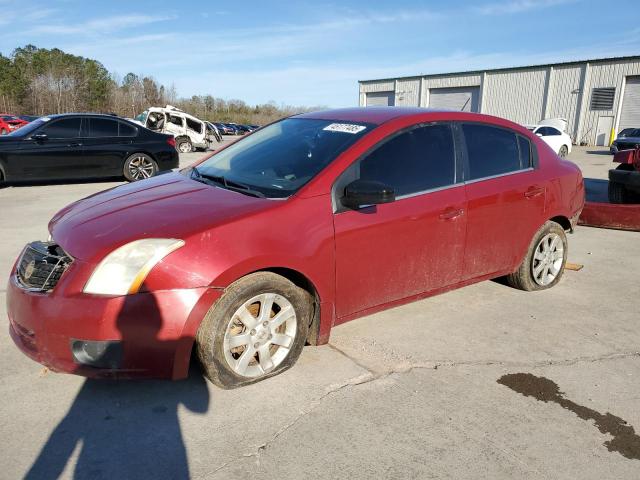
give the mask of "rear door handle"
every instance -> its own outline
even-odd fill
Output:
[[[451,220],[461,216],[464,214],[464,210],[460,208],[448,208],[446,209],[440,213],[439,218],[443,220]]]
[[[66,145],[69,147],[78,147],[82,146],[82,144],[77,142],[73,142]]]
[[[530,187],[524,194],[525,198],[533,198],[541,195],[544,194],[545,190],[543,187]]]

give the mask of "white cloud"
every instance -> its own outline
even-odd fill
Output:
[[[37,25],[28,31],[32,34],[57,34],[61,35],[68,34],[102,34],[124,29],[173,19],[175,17],[163,15],[154,15],[133,14],[129,15],[121,15],[89,20],[81,23],[71,24],[60,23],[58,24],[47,24]]]
[[[490,15],[513,14],[520,13],[536,9],[540,9],[549,8],[578,1],[579,0],[511,0],[506,2],[491,3],[475,7],[474,10],[483,15]]]

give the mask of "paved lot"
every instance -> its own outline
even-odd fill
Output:
[[[330,346],[307,347],[295,368],[266,382],[227,392],[207,384],[196,372],[185,382],[125,382],[95,381],[47,372],[17,351],[6,333],[0,336],[0,478],[70,478],[289,478],[513,478],[640,479],[640,423],[640,332],[637,325],[640,308],[640,234],[581,227],[570,239],[570,261],[585,264],[581,272],[568,271],[558,287],[543,293],[523,293],[490,281],[347,323],[333,330]],[[84,183],[4,188],[0,192],[0,331],[7,332],[3,290],[12,263],[26,241],[46,237],[46,221],[63,205],[116,183]],[[570,157],[582,166],[588,178],[606,178],[610,157],[577,149]],[[202,154],[192,154],[182,159],[185,165]]]

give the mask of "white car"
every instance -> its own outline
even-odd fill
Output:
[[[561,158],[565,158],[571,151],[572,141],[570,136],[566,133],[552,126],[544,125],[539,125],[537,126],[532,126],[526,127],[531,130],[553,149]]]
[[[212,146],[215,139],[215,135],[211,129],[207,128],[205,122],[171,105],[164,107],[152,107],[136,117],[136,121],[151,130],[173,135],[176,140],[176,148],[181,153],[188,153],[197,149],[206,149]]]

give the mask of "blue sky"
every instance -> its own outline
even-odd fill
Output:
[[[174,83],[181,96],[209,93],[218,97],[241,99],[251,104],[272,101],[292,105],[350,106],[358,103],[358,80],[365,79],[521,65],[613,56],[640,54],[640,27],[637,1],[617,1],[614,8],[601,1],[557,0],[415,1],[410,0],[378,1],[302,2],[234,0],[220,1],[115,0],[107,1],[69,0],[28,1],[0,0],[0,52],[8,56],[15,47],[30,43],[40,47],[55,48],[100,60],[109,70],[123,76],[130,71],[152,76],[166,85]]]

